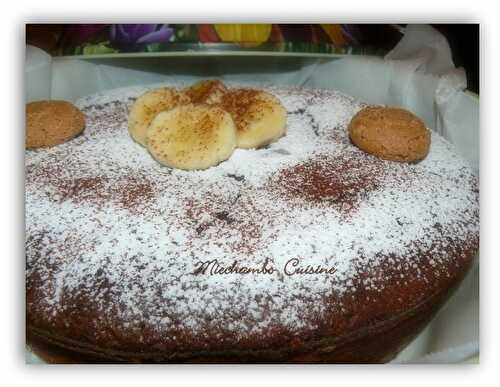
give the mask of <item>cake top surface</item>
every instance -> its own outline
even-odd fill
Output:
[[[218,326],[238,337],[261,333],[278,324],[294,332],[315,327],[327,311],[343,311],[350,294],[377,294],[396,281],[430,281],[433,276],[446,276],[453,259],[476,247],[479,229],[478,191],[475,175],[446,140],[434,133],[428,158],[414,165],[387,161],[365,154],[350,143],[346,128],[352,116],[366,105],[333,90],[269,87],[264,89],[278,97],[288,112],[288,135],[261,150],[235,150],[230,159],[205,171],[186,172],[161,166],[127,134],[127,110],[144,88],[133,87],[90,96],[76,103],[87,116],[84,134],[65,144],[26,153],[26,226],[27,288],[34,295],[28,301],[28,310],[42,312],[49,323],[83,305],[119,330],[148,330],[156,332],[200,332]]]

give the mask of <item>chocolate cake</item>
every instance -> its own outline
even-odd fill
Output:
[[[76,103],[86,116],[85,133],[63,145],[26,152],[26,303],[28,340],[79,361],[99,362],[388,362],[423,329],[467,272],[477,252],[479,240],[478,184],[473,172],[445,139],[433,132],[429,155],[419,163],[391,162],[367,154],[352,145],[346,129],[351,117],[366,105],[338,92],[314,89],[269,87],[264,89],[278,97],[288,111],[288,134],[263,149],[251,150],[236,149],[230,159],[204,171],[182,171],[161,166],[127,134],[127,109],[144,88],[121,89],[87,97]]]

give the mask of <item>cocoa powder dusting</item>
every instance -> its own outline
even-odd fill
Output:
[[[105,204],[106,200],[114,200],[122,207],[131,210],[154,199],[154,192],[152,183],[144,177],[140,178],[130,176],[116,181],[112,181],[104,177],[96,176],[61,180],[56,186],[61,201],[70,200],[75,203],[92,203],[99,206]]]
[[[367,168],[366,162],[354,155],[350,158],[340,157],[331,157],[322,155],[318,157],[284,170],[275,178],[271,180],[271,189],[276,190],[283,194],[286,199],[294,201],[298,198],[305,202],[324,203],[342,210],[352,211],[362,198],[372,191],[377,189],[384,172],[383,164],[374,160],[371,166]]]
[[[123,207],[131,209],[136,207],[142,203],[146,203],[154,199],[154,192],[152,184],[150,181],[144,178],[139,179],[135,177],[129,177],[121,187],[120,191],[119,202]]]
[[[95,176],[97,177],[86,177],[71,179],[67,179],[63,180],[56,186],[59,194],[62,200],[71,200],[75,202],[89,201],[90,202],[96,202],[103,199],[108,199],[110,196],[110,192],[106,190],[105,184],[108,180],[106,178]]]
[[[246,126],[263,107],[258,105],[261,101],[263,103],[265,102],[258,99],[260,92],[259,90],[251,89],[234,89],[227,93],[223,96],[221,105],[223,109],[229,112],[233,118],[238,131],[244,130]]]
[[[227,89],[221,81],[217,80],[211,80],[200,83],[200,85],[196,85],[187,89],[186,92],[187,95],[193,104],[205,103],[210,97],[216,93],[225,93]]]
[[[219,124],[222,119],[222,112],[218,110],[212,110],[211,112],[203,115],[197,125],[199,135],[206,135],[208,136],[212,134],[214,130]]]

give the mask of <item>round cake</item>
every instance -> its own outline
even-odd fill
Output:
[[[367,105],[339,92],[316,89],[265,87],[265,91],[277,96],[288,112],[287,135],[259,150],[236,149],[229,159],[204,171],[183,171],[162,166],[128,135],[127,110],[145,87],[114,90],[84,98],[76,104],[87,116],[84,134],[60,146],[26,151],[26,304],[28,341],[87,362],[387,362],[422,330],[467,272],[479,248],[478,182],[472,170],[445,139],[433,132],[428,156],[417,164],[383,160],[363,152],[350,142],[347,126],[354,114]]]

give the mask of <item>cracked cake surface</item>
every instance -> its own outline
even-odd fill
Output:
[[[263,89],[278,97],[288,112],[288,135],[259,150],[236,149],[230,159],[204,171],[181,171],[159,165],[146,150],[130,138],[127,128],[127,109],[144,88],[133,87],[90,96],[76,102],[87,118],[85,133],[64,145],[26,152],[26,285],[28,326],[99,347],[135,351],[214,351],[236,348],[258,349],[286,346],[296,338],[313,341],[325,332],[343,334],[410,309],[454,281],[478,249],[479,215],[477,180],[469,167],[444,138],[433,132],[430,151],[426,159],[414,164],[385,161],[364,153],[349,142],[347,126],[352,116],[366,104],[334,91],[299,88],[267,87]]]

